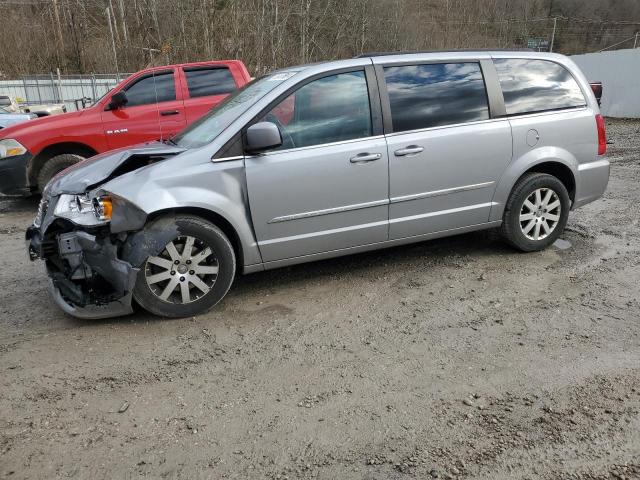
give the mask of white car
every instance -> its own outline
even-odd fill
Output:
[[[6,95],[0,95],[0,108],[2,108],[6,111],[10,113],[20,113],[20,108],[17,100],[13,97]]]
[[[33,114],[38,117],[42,117],[46,116],[55,115],[68,112],[65,104],[43,104],[41,105],[25,105],[21,107],[22,112],[27,113]]]
[[[33,113],[14,113],[8,110],[3,107],[0,107],[0,129],[5,128],[11,125],[18,123],[24,122],[37,117],[37,115]]]
[[[33,114],[37,117],[41,117],[59,114],[68,112],[64,103],[52,104],[44,104],[32,105],[20,104],[16,98],[8,95],[0,95],[0,107],[11,113],[17,113]]]

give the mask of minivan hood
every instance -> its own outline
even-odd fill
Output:
[[[69,194],[82,194],[89,189],[114,178],[183,152],[184,148],[157,142],[151,142],[131,147],[118,149],[95,156],[80,162],[62,171],[51,180],[44,189],[43,196],[56,196],[64,193]]]

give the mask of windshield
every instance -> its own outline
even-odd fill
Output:
[[[198,120],[179,133],[172,139],[172,143],[185,148],[198,148],[211,142],[235,120],[269,92],[296,73],[297,72],[280,72],[255,79],[231,95]]]

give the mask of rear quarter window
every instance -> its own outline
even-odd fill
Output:
[[[234,79],[229,69],[222,67],[215,68],[198,68],[184,69],[190,98],[206,96],[227,94],[233,92],[237,87]]]
[[[571,74],[561,65],[551,61],[522,59],[493,59],[503,93],[507,115],[513,115],[531,113],[578,107],[586,105],[584,96],[579,86]]]

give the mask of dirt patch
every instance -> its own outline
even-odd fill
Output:
[[[63,315],[47,297],[43,265],[27,261],[22,234],[37,210],[34,200],[0,200],[0,255],[4,272],[0,279],[0,474],[12,478],[125,478],[144,475],[154,478],[353,478],[640,479],[640,242],[638,207],[640,198],[640,122],[609,122],[611,181],[604,198],[571,214],[562,244],[539,253],[521,255],[505,246],[489,231],[241,277],[220,306],[195,319],[161,320],[143,313],[107,321],[80,321]]]

